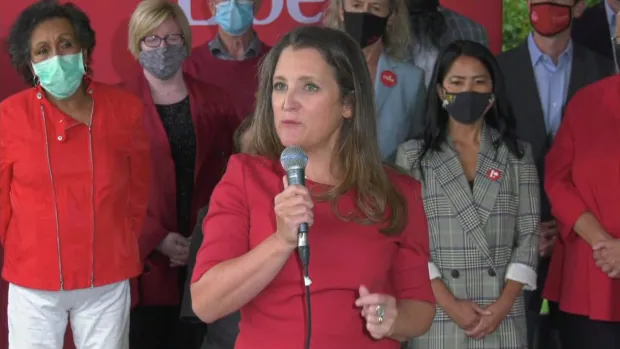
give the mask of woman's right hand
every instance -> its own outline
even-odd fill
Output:
[[[285,175],[283,181],[285,189],[275,197],[275,201],[274,210],[276,215],[277,225],[276,237],[279,238],[292,248],[297,246],[298,229],[302,223],[306,223],[311,227],[313,223],[313,204],[309,190],[305,186],[295,185],[289,186]]]
[[[474,328],[479,322],[482,314],[489,313],[473,301],[465,300],[461,300],[457,299],[450,309],[446,309],[446,311],[450,317],[454,320],[457,325],[464,330],[470,330]]]

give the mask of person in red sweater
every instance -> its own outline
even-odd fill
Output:
[[[131,313],[131,349],[198,349],[204,337],[203,326],[181,322],[179,318],[182,292],[185,282],[190,238],[200,208],[207,205],[213,189],[222,176],[233,147],[233,135],[237,117],[233,103],[219,87],[196,80],[184,73],[181,68],[190,51],[192,43],[191,29],[185,14],[178,4],[165,0],[144,0],[139,3],[132,15],[129,24],[129,47],[132,54],[141,64],[143,71],[125,85],[145,103],[145,123],[151,140],[152,160],[152,183],[146,221],[140,240],[140,254],[145,263],[144,273],[133,284],[133,291],[137,291],[137,306]]]
[[[266,57],[262,66],[255,114],[249,137],[252,154],[232,155],[223,178],[215,188],[203,226],[204,240],[195,263],[191,291],[193,309],[198,317],[209,324],[241,308],[241,319],[235,348],[303,349],[307,326],[313,326],[309,346],[314,349],[397,349],[400,343],[427,331],[436,312],[428,274],[429,241],[419,182],[382,164],[377,139],[373,85],[359,45],[348,34],[336,29],[310,26],[298,28],[287,34]],[[307,152],[306,186],[287,185],[285,173],[278,159],[282,150],[294,144]],[[303,222],[309,223],[310,267],[311,286],[305,291],[301,265],[295,253],[299,225]],[[305,292],[310,292],[312,318],[310,325],[306,319]]]
[[[202,81],[219,86],[229,93],[238,109],[239,115],[238,124],[242,121],[245,116],[251,114],[254,108],[259,62],[270,49],[268,45],[261,41],[252,27],[254,16],[262,4],[261,0],[240,1],[236,0],[208,0],[210,12],[214,15],[218,28],[216,37],[210,41],[194,49],[184,66],[184,70],[192,76]]]
[[[558,324],[562,349],[620,348],[620,147],[617,139],[620,131],[620,75],[615,75],[585,87],[574,96],[568,105],[561,125],[546,159],[545,186],[559,231],[543,295],[547,299],[558,302],[560,311]]]
[[[32,87],[8,98],[0,104],[0,241],[4,250],[3,278],[9,282],[8,305],[9,349],[43,348],[62,349],[68,320],[77,349],[127,348],[129,344],[130,279],[140,274],[142,266],[139,256],[138,240],[146,213],[150,179],[150,143],[144,127],[142,102],[130,93],[117,88],[93,82],[90,78],[91,55],[95,46],[95,35],[87,15],[72,4],[60,4],[54,1],[41,1],[30,6],[21,13],[12,27],[8,42],[12,62],[16,69]]]

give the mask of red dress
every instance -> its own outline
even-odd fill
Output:
[[[562,311],[573,314],[587,316],[593,320],[620,321],[620,279],[611,279],[595,265],[592,248],[572,230],[578,217],[585,212],[591,212],[611,236],[620,239],[620,76],[613,76],[583,88],[571,99],[561,126],[546,160],[545,188],[551,202],[552,212],[558,223],[560,237],[555,246],[543,296],[550,300],[558,302]]]
[[[434,303],[428,272],[429,248],[427,225],[422,202],[420,184],[408,176],[390,172],[391,179],[408,201],[408,225],[400,236],[388,237],[380,233],[376,227],[341,221],[333,212],[331,202],[315,202],[315,222],[309,232],[312,311],[312,349],[398,349],[399,343],[390,339],[374,341],[365,330],[364,321],[354,303],[357,298],[360,284],[367,286],[371,293],[391,293],[398,299],[410,299]],[[203,224],[204,242],[198,254],[193,277],[193,283],[217,263],[243,255],[275,232],[276,221],[273,209],[273,198],[283,190],[282,177],[285,173],[278,162],[240,153],[231,158],[225,175],[213,192],[208,215]],[[267,348],[272,349],[300,349],[304,347],[305,333],[305,305],[301,269],[297,256],[293,254],[273,281],[256,297],[241,309],[240,331],[235,349]],[[354,208],[354,195],[341,197],[339,204],[340,212],[346,214]],[[307,183],[311,191],[315,191],[319,184]]]

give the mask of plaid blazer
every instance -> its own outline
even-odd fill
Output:
[[[440,46],[444,47],[456,40],[468,40],[477,42],[488,47],[489,45],[489,41],[487,32],[484,26],[467,17],[449,9],[444,7],[440,7],[440,10],[444,17],[446,24],[446,31],[440,39]]]
[[[529,145],[521,144],[526,154],[520,159],[514,156],[502,142],[496,148],[493,143],[499,139],[499,132],[486,125],[483,130],[473,191],[466,178],[457,153],[449,140],[440,151],[430,151],[423,160],[421,173],[418,159],[422,141],[412,140],[400,145],[397,155],[397,164],[410,171],[411,175],[422,182],[424,206],[428,222],[431,260],[441,275],[441,279],[456,298],[471,300],[484,307],[488,306],[498,299],[505,285],[505,277],[510,264],[523,264],[535,271],[538,258],[537,247],[540,224],[539,204],[539,181]],[[519,296],[507,317],[496,331],[480,341],[467,336],[438,305],[433,325],[428,333],[411,341],[408,348],[423,349],[527,349],[527,338],[523,297]]]

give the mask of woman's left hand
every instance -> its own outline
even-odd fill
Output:
[[[501,323],[506,317],[512,308],[512,304],[502,300],[501,299],[485,308],[484,309],[485,313],[480,313],[481,317],[480,321],[476,327],[465,332],[468,336],[479,340],[494,332],[499,327]]]
[[[365,286],[360,286],[359,291],[359,298],[355,301],[356,306],[362,308],[361,313],[366,322],[366,327],[372,338],[378,340],[387,337],[391,335],[398,315],[398,311],[396,299],[390,295],[373,293],[371,294]]]
[[[604,241],[597,244],[593,247],[594,251],[594,258],[597,266],[611,278],[620,278],[620,239],[614,239],[612,240]]]

